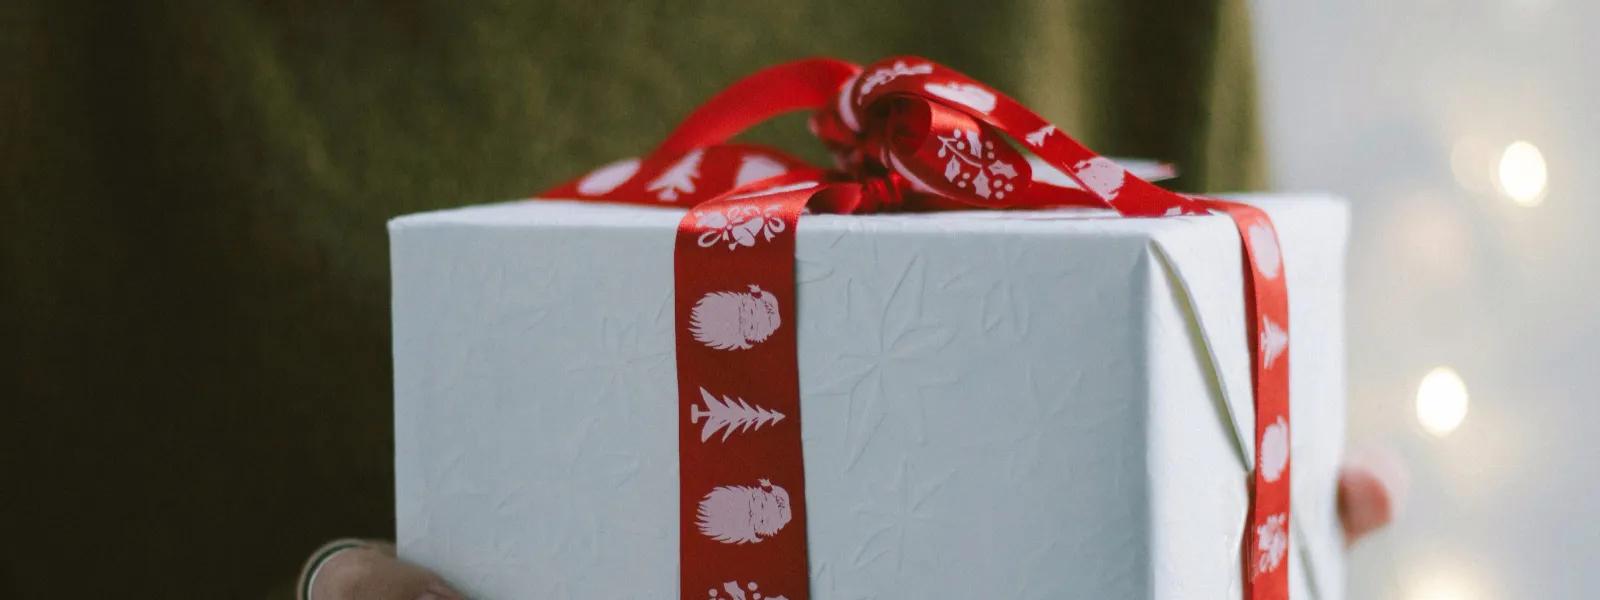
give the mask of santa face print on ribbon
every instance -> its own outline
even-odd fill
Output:
[[[764,341],[776,331],[782,322],[779,312],[778,300],[775,295],[753,284],[748,287],[749,292],[723,291],[707,293],[695,305],[692,312],[690,327],[695,339],[709,347],[720,350],[746,350]]]
[[[700,533],[716,541],[727,544],[749,544],[758,543],[777,534],[792,518],[789,493],[765,479],[760,479],[757,486],[732,485],[716,487],[701,500],[698,510],[698,526]]]

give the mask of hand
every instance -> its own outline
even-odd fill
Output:
[[[309,600],[462,600],[464,596],[450,588],[441,578],[422,568],[398,559],[391,543],[373,542],[335,553],[323,562],[315,579]],[[1340,470],[1337,488],[1337,502],[1347,547],[1393,521],[1405,491],[1407,475],[1396,460],[1381,454],[1366,454],[1348,458]]]
[[[464,600],[464,596],[450,587],[438,576],[420,567],[397,559],[393,545],[386,542],[364,542],[360,546],[338,551],[325,559],[317,570],[309,596],[309,600]]]

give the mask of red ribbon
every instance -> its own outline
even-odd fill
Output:
[[[1224,213],[1236,223],[1244,248],[1255,413],[1255,466],[1242,558],[1247,600],[1286,599],[1290,501],[1287,290],[1275,232],[1268,215],[1253,206],[1169,192],[1092,152],[1018,102],[946,67],[918,57],[896,57],[866,67],[829,59],[805,60],[765,69],[725,89],[690,115],[661,146],[644,158],[612,163],[540,196],[689,208],[678,229],[675,254],[676,342],[679,404],[681,598],[809,598],[804,481],[795,325],[794,233],[802,212],[860,213],[988,208],[1003,209],[1085,206],[1109,208],[1129,218]],[[835,169],[818,169],[775,149],[725,142],[738,133],[777,114],[812,109],[811,129],[834,152]],[[1034,180],[1029,163],[1006,136],[1078,183],[1077,189]]]

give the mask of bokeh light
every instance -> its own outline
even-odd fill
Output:
[[[1441,366],[1433,369],[1424,376],[1418,387],[1416,398],[1416,409],[1418,421],[1425,430],[1437,436],[1447,435],[1459,427],[1466,415],[1468,408],[1468,392],[1464,382],[1456,371],[1448,367]]]
[[[1498,164],[1496,183],[1499,190],[1518,205],[1530,207],[1539,205],[1543,200],[1546,188],[1548,174],[1544,157],[1538,148],[1531,143],[1519,140],[1508,145],[1501,154]]]
[[[1407,600],[1475,600],[1481,597],[1465,579],[1448,572],[1436,572],[1415,583],[1407,596]]]

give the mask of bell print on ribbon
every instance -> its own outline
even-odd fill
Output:
[[[700,436],[701,442],[705,442],[719,430],[724,431],[720,441],[725,441],[735,432],[743,433],[777,423],[786,418],[783,413],[747,403],[744,399],[724,396],[720,401],[704,387],[700,388],[703,405],[691,405],[690,422],[694,424],[704,422]]]
[[[707,600],[788,600],[783,596],[764,596],[760,590],[758,584],[752,581],[741,587],[737,580],[723,582],[720,590],[716,588],[709,589],[706,596]]]
[[[727,544],[743,544],[758,543],[777,534],[792,518],[789,494],[784,488],[773,485],[768,479],[760,479],[757,486],[732,485],[716,487],[699,502],[697,526],[700,532],[713,540]]]
[[[696,241],[700,247],[709,247],[725,242],[728,250],[754,246],[759,241],[769,241],[787,229],[787,225],[779,212],[780,206],[761,207],[746,205],[740,205],[719,209],[696,210],[692,212],[696,228],[703,231]]]
[[[707,293],[693,306],[690,322],[690,330],[695,339],[713,349],[723,350],[750,349],[756,344],[765,341],[781,324],[777,297],[755,285],[749,285],[749,293],[728,291]]]

